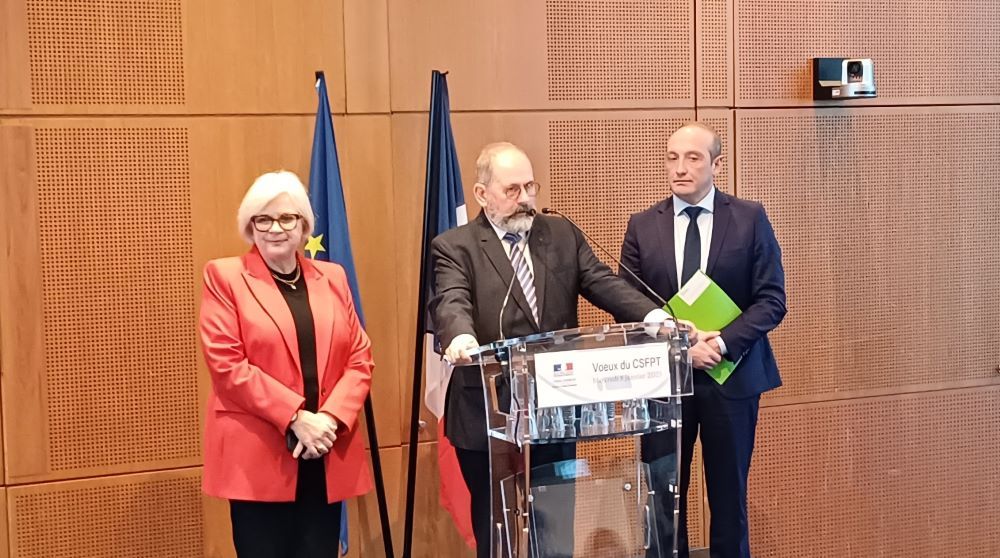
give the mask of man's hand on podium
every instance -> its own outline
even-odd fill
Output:
[[[468,353],[469,350],[477,348],[479,344],[475,337],[469,334],[460,334],[452,340],[444,355],[445,360],[454,365],[472,364],[472,359]]]

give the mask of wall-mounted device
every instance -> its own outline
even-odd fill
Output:
[[[874,76],[873,63],[870,59],[822,58],[813,58],[813,95],[815,100],[830,100],[864,98],[873,98],[877,96]]]

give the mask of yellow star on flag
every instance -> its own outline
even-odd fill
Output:
[[[322,244],[324,234],[320,234],[317,236],[309,236],[309,237],[304,249],[308,252],[311,259],[315,259],[316,252],[324,252],[326,251]]]

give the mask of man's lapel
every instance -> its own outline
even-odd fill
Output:
[[[668,300],[672,295],[678,291],[678,282],[676,264],[674,225],[674,218],[672,196],[661,202],[657,209],[659,217],[657,220],[658,236],[664,256],[663,260],[667,268],[668,283],[670,288],[669,293],[664,294]]]

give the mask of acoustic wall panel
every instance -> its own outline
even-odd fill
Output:
[[[586,503],[578,490],[576,510],[577,554],[598,557],[626,554],[618,549],[624,540],[614,532],[620,529],[631,528],[622,518],[609,518],[602,515],[599,500]],[[588,460],[591,473],[607,478],[614,478],[608,473],[619,472],[621,463],[635,467],[633,438],[584,442],[577,445],[577,458]],[[707,546],[706,523],[708,513],[701,461],[701,444],[696,442],[694,447],[693,462],[687,499],[687,516],[688,538],[690,548],[701,548]],[[590,539],[585,539],[584,534],[597,535]],[[614,527],[609,529],[601,529],[601,525]]]
[[[695,5],[696,22],[695,20],[697,66],[694,73],[697,81],[697,106],[726,107],[733,106],[733,33],[732,0],[696,0]]]
[[[995,38],[1000,32],[996,3],[968,0],[947,3],[912,0],[814,2],[809,0],[731,0],[735,3],[736,43],[735,51],[736,107],[813,105],[811,58],[827,56],[874,59],[878,99],[859,101],[864,104],[998,103],[1000,98],[996,85],[1000,80],[1000,45]]]
[[[737,111],[738,192],[740,196],[764,203],[783,249],[789,314],[772,337],[785,386],[769,398],[774,402],[799,397],[816,399],[927,388],[942,385],[997,383],[1000,347],[980,340],[1000,338],[1000,289],[994,273],[1000,265],[1000,249],[993,239],[1000,222],[1000,162],[995,153],[1000,137],[1000,108],[955,107]],[[942,332],[975,332],[970,335],[947,335]]]
[[[181,0],[168,0],[154,3],[138,0],[98,0],[83,3],[47,0],[26,0],[32,103],[37,105],[93,104],[104,105],[183,105],[185,101],[184,36]]]
[[[391,98],[392,111],[427,111],[430,72],[434,69],[449,71],[452,110],[504,110],[590,108],[635,108],[694,107],[693,4],[679,0],[549,0],[542,2],[523,0],[501,3],[436,0],[420,3],[394,0],[388,1]]]
[[[690,6],[674,1],[598,0],[547,0],[545,13],[548,95],[549,101],[637,101],[659,99],[689,99],[692,95],[689,73],[677,70],[692,58]],[[666,67],[669,62],[681,62],[672,68]]]
[[[1000,554],[1000,531],[995,520],[1000,513],[1000,434],[994,424],[1000,408],[1000,387],[953,390],[812,404],[762,408],[749,487],[749,512],[753,555],[763,558],[805,558],[893,556],[955,556],[989,558]]]
[[[202,555],[204,543],[200,468],[14,487],[7,488],[11,557],[26,558],[190,558]]]

